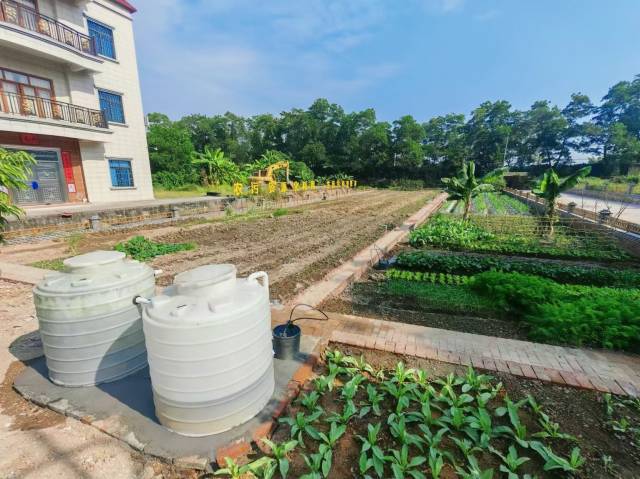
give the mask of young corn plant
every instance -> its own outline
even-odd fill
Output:
[[[559,456],[552,451],[551,447],[545,445],[537,441],[531,441],[530,446],[534,451],[536,451],[545,462],[543,469],[546,471],[557,470],[561,470],[565,472],[576,472],[584,464],[585,460],[577,446],[573,448],[568,459]]]
[[[410,477],[414,479],[425,479],[425,475],[418,469],[427,461],[427,458],[423,456],[417,456],[409,459],[409,448],[405,443],[400,450],[393,449],[389,451],[392,455],[385,456],[385,461],[389,463],[393,474],[394,479],[406,479]]]
[[[262,440],[271,450],[271,454],[277,462],[277,469],[283,479],[286,479],[289,469],[290,464],[287,455],[297,446],[298,442],[294,440],[280,443],[276,443],[268,439],[264,438]]]
[[[384,465],[385,457],[383,452],[378,443],[378,437],[381,427],[381,423],[377,423],[376,425],[368,424],[367,427],[367,437],[357,436],[362,443],[359,460],[359,465],[360,473],[364,475],[372,467],[378,477],[382,479],[384,472]]]
[[[279,421],[290,426],[290,434],[291,438],[296,439],[300,445],[306,448],[304,441],[304,436],[308,436],[316,440],[320,439],[319,433],[313,425],[320,417],[322,413],[320,410],[307,416],[304,412],[298,412],[294,418],[289,417],[281,418]]]
[[[504,472],[508,475],[508,479],[519,479],[517,472],[518,468],[531,459],[528,457],[520,457],[515,447],[513,445],[509,446],[507,455],[503,455],[501,452],[490,446],[490,451],[502,459],[503,464],[500,465],[500,471]]]

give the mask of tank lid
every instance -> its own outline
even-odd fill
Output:
[[[182,273],[177,274],[174,279],[174,284],[182,291],[193,288],[194,289],[210,286],[225,282],[231,280],[235,280],[237,272],[236,267],[231,264],[217,264],[213,265],[204,265]]]
[[[63,260],[63,263],[66,269],[70,272],[74,272],[81,269],[98,267],[112,264],[123,261],[126,256],[125,253],[117,251],[108,251],[98,250]]]

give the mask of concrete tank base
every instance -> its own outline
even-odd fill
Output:
[[[306,359],[307,355],[302,353],[294,360],[274,360],[275,390],[262,410],[250,420],[222,433],[198,437],[187,437],[171,431],[161,425],[156,417],[148,367],[118,381],[82,388],[67,388],[55,385],[49,380],[44,356],[28,361],[27,366],[14,381],[14,388],[25,398],[41,406],[45,406],[57,412],[82,420],[103,431],[126,442],[135,449],[185,467],[203,469],[215,460],[216,450],[236,440],[243,439],[250,441],[252,434],[261,423],[270,420],[278,404],[286,395],[288,382],[294,373]],[[309,343],[305,350],[312,350],[318,338],[307,336],[304,341]]]

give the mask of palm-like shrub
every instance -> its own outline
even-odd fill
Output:
[[[445,190],[449,195],[448,200],[456,200],[463,201],[464,207],[463,220],[468,219],[471,207],[472,199],[481,193],[486,192],[494,191],[495,187],[489,182],[503,175],[507,168],[499,168],[490,172],[482,178],[478,179],[475,174],[475,163],[471,161],[464,163],[462,169],[457,177],[441,179]]]
[[[532,191],[537,196],[545,200],[546,204],[546,213],[548,224],[548,231],[550,237],[554,235],[554,225],[557,216],[556,212],[557,200],[562,192],[572,188],[583,178],[589,175],[591,171],[591,166],[587,166],[580,169],[568,177],[560,178],[553,168],[549,168],[544,174],[541,180]]]
[[[212,149],[205,145],[204,152],[194,152],[191,159],[192,163],[203,168],[207,185],[231,184],[242,180],[242,174],[238,166],[229,159],[225,157],[224,153],[220,148]]]
[[[9,196],[9,189],[26,189],[28,180],[31,172],[31,167],[37,162],[32,156],[23,151],[11,152],[4,149],[0,148],[0,231],[3,229],[9,216],[19,216],[24,212],[19,207],[11,203]],[[3,239],[0,234],[0,241]]]

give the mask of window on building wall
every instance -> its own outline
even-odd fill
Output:
[[[87,20],[89,35],[94,41],[97,54],[113,59],[116,59],[113,33],[113,29],[95,21],[89,19]]]
[[[125,119],[124,115],[122,97],[121,95],[105,91],[99,90],[99,95],[100,107],[105,113],[108,122],[125,123]]]
[[[109,166],[112,186],[116,188],[120,188],[133,187],[134,185],[131,163],[131,160],[112,159],[114,160],[109,160]]]

